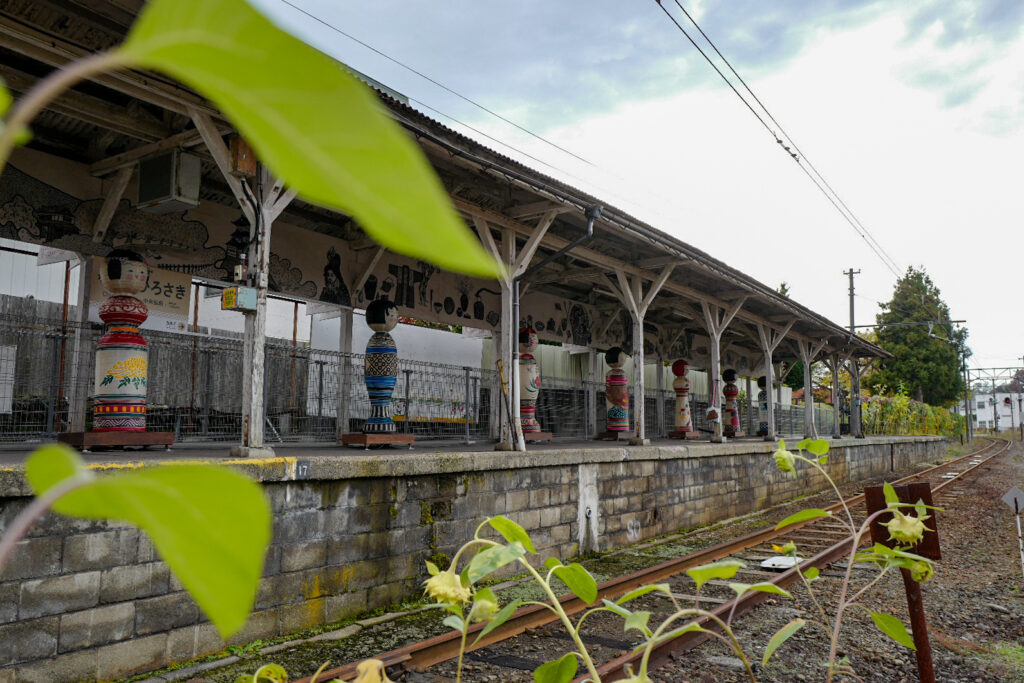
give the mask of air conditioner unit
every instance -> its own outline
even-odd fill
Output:
[[[138,207],[149,212],[162,214],[184,211],[199,204],[199,195],[201,175],[201,163],[199,157],[175,149],[159,155],[139,161]]]

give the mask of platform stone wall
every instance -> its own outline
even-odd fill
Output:
[[[776,471],[769,443],[743,442],[723,445],[583,449],[526,453],[414,453],[317,455],[231,463],[262,481],[274,509],[273,537],[252,618],[230,645],[287,634],[393,604],[420,592],[427,558],[451,557],[485,517],[503,513],[528,529],[541,556],[572,557],[581,545],[606,549],[748,512],[824,487],[824,479],[805,473],[796,479]],[[0,682],[112,679],[219,651],[226,647],[141,532],[119,524],[75,520],[50,515],[34,528],[0,578]],[[929,437],[835,441],[827,468],[838,480],[875,478],[914,463],[939,460],[945,449],[945,440]],[[16,468],[0,471],[0,532],[28,504],[28,488]]]

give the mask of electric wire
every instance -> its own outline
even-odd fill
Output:
[[[860,222],[848,208],[844,210],[845,205],[836,193],[825,182],[824,176],[820,180],[816,177],[817,171],[813,174],[801,163],[802,153],[794,152],[784,145],[778,134],[756,110],[702,48],[663,4],[661,0],[654,0],[661,10],[701,55],[778,143],[783,146],[805,174],[861,238],[869,248],[879,259],[897,278],[901,277],[898,265],[885,254],[873,237],[869,237],[867,231],[858,226]],[[721,54],[687,12],[688,17],[719,55]],[[778,124],[761,102],[754,96],[755,100],[778,127]],[[791,137],[779,126],[780,130],[796,149]],[[679,0],[673,0],[681,7]]]
[[[790,143],[793,149],[799,157],[796,161],[806,163],[827,188],[869,239],[875,244],[889,262],[898,269],[898,265],[842,199],[831,185],[806,154],[800,149],[795,141],[775,118],[771,112],[737,71],[708,35],[704,31],[679,0],[674,0],[674,2],[698,31],[754,100]],[[785,147],[782,139],[776,136],[777,143]]]
[[[528,135],[590,166],[596,166],[592,162],[573,152],[551,141],[521,125],[509,119],[427,75],[406,64],[298,6],[289,0],[279,0],[284,4],[367,49],[408,71],[424,79],[447,92],[495,117]]]

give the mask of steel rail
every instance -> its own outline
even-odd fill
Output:
[[[734,539],[713,545],[680,558],[675,558],[633,573],[599,584],[596,604],[603,599],[613,600],[636,588],[674,576],[694,567],[721,559],[800,529],[818,520],[810,520],[788,526],[783,532],[772,526],[753,531]],[[376,657],[388,664],[399,664],[406,670],[420,671],[433,665],[457,657],[461,644],[461,632],[451,631],[446,633],[387,652]],[[513,637],[531,629],[539,628],[558,620],[557,616],[545,605],[530,605],[517,611],[502,625],[474,643],[475,637],[487,624],[483,623],[474,624],[468,631],[466,652],[477,650]],[[981,449],[892,482],[896,484],[924,476],[932,472],[978,456],[1001,442],[993,441]],[[577,613],[592,605],[571,594],[560,596],[559,603],[568,615]],[[353,675],[355,664],[350,663],[321,673],[317,680],[328,680]],[[828,564],[835,560],[824,560],[838,546],[848,546],[849,540],[845,539],[805,562],[804,567],[813,566],[807,562]],[[747,592],[748,607],[737,606],[737,615],[748,610],[770,595],[763,593]],[[796,570],[787,570],[776,579],[790,583],[797,578]],[[848,507],[863,502],[864,494],[859,494],[844,501]],[[691,642],[690,635],[710,637],[699,633],[685,635],[670,642]],[[842,509],[842,502],[823,509],[831,512]],[[311,678],[303,678],[294,683],[311,683]],[[609,666],[623,658],[619,658],[605,665]],[[720,606],[711,611],[716,614]]]

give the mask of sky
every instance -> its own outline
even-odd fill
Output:
[[[856,324],[869,324],[892,292],[897,278],[671,22],[655,0],[491,0],[336,2],[332,0],[257,0],[273,19],[319,49],[409,97],[414,107],[497,150],[587,191],[775,288],[785,280],[794,299],[842,325],[849,324],[848,269],[861,270],[855,280]],[[1024,305],[1015,280],[1024,251],[1024,2],[1009,0],[878,2],[872,0],[680,1],[802,151],[801,164],[813,163],[903,274],[908,266],[926,269],[956,319],[967,320],[973,367],[1018,366],[1024,353]],[[558,150],[361,45],[358,40],[577,156]],[[699,35],[673,0],[662,5],[698,40]]]

